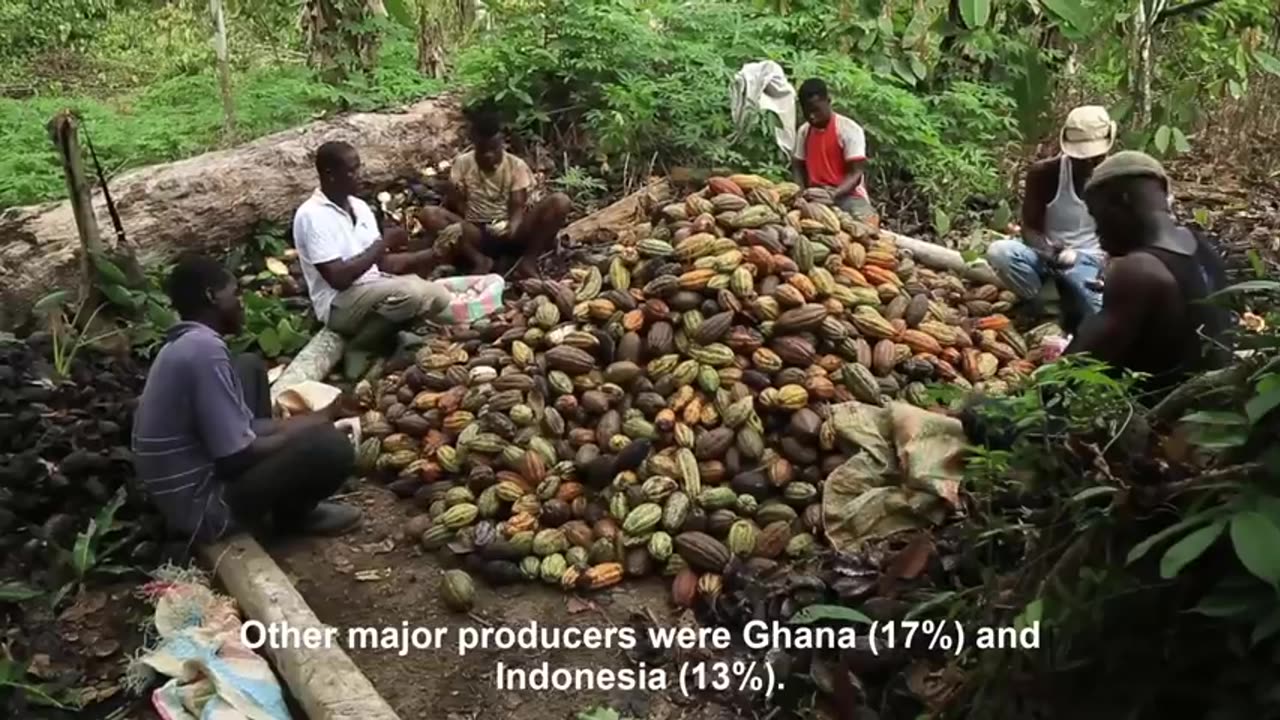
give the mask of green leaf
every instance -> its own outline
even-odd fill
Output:
[[[1244,96],[1245,90],[1241,83],[1235,79],[1229,79],[1227,82],[1228,91],[1233,99],[1237,100]]]
[[[96,520],[91,520],[86,530],[78,534],[72,553],[72,566],[78,578],[83,578],[88,570],[92,568],[96,560],[94,549],[94,541],[96,533]]]
[[[1220,508],[1214,508],[1216,510],[1197,513],[1157,532],[1148,537],[1133,547],[1127,555],[1126,564],[1132,564],[1142,557],[1158,544],[1191,528],[1210,522],[1224,511]]]
[[[1249,419],[1245,416],[1231,411],[1199,411],[1183,417],[1182,422],[1208,425],[1229,426],[1242,426],[1248,424]]]
[[[46,316],[61,312],[70,297],[70,292],[66,290],[56,290],[44,296],[33,305],[32,310],[33,314],[40,316]]]
[[[155,326],[158,331],[165,331],[177,322],[177,316],[170,308],[150,301],[147,305],[147,314],[148,322]]]
[[[1192,434],[1194,443],[1199,445],[1201,449],[1222,450],[1236,448],[1245,444],[1248,439],[1248,432],[1242,427],[1228,427],[1209,425],[1195,426],[1196,430]]]
[[[1264,393],[1259,389],[1258,394],[1248,400],[1245,407],[1245,412],[1251,424],[1256,424],[1265,416],[1280,405],[1280,389],[1273,389]]]
[[[960,0],[960,10],[962,18],[966,26],[973,29],[981,28],[985,26],[990,18],[991,10],[991,0]]]
[[[1218,618],[1231,618],[1245,616],[1257,611],[1260,605],[1260,598],[1255,594],[1240,591],[1232,592],[1225,592],[1220,590],[1204,599],[1190,611],[1209,617]]]
[[[1177,153],[1186,153],[1190,151],[1190,145],[1188,140],[1182,130],[1176,127],[1172,129],[1172,139],[1174,148]]]
[[[824,620],[836,620],[854,623],[871,624],[873,620],[861,612],[851,608],[837,605],[811,605],[801,610],[791,617],[789,621],[790,624],[809,624]]]
[[[384,0],[384,6],[391,18],[405,27],[411,30],[416,29],[417,23],[413,13],[410,9],[407,0]],[[417,0],[421,2],[428,0]]]
[[[1232,517],[1230,534],[1237,555],[1243,565],[1256,577],[1274,586],[1280,583],[1280,548],[1280,529],[1261,513],[1256,511],[1246,511]]]
[[[123,286],[128,286],[129,282],[124,272],[114,263],[109,259],[100,253],[91,253],[91,259],[98,272],[108,284]]]
[[[1266,276],[1267,272],[1265,264],[1259,252],[1252,248],[1247,251],[1246,255],[1255,277],[1261,278]]]
[[[267,357],[275,357],[281,354],[281,343],[277,331],[273,328],[266,328],[257,334],[256,339],[258,344]]]
[[[1166,125],[1161,125],[1156,131],[1154,137],[1154,145],[1157,151],[1162,154],[1166,153],[1168,149],[1171,137],[1171,128]]]
[[[890,39],[895,36],[894,27],[891,18],[885,15],[881,15],[878,19],[878,32],[882,39]]]
[[[1280,282],[1269,280],[1252,280],[1235,284],[1222,289],[1208,296],[1206,299],[1212,299],[1236,293],[1261,292],[1280,292]]]
[[[620,720],[621,716],[617,711],[609,707],[597,706],[588,710],[580,712],[576,715],[576,720]]]
[[[892,61],[892,66],[894,73],[908,85],[913,86],[917,84],[917,79],[909,62],[904,59],[896,56]]]
[[[952,598],[956,596],[956,592],[952,591],[944,591],[936,594],[911,608],[905,615],[905,619],[909,620],[920,616],[936,607],[943,605]]]
[[[0,602],[19,602],[39,597],[44,594],[43,591],[34,588],[24,583],[17,581],[12,581],[8,582],[0,583]]]
[[[120,285],[106,284],[101,284],[100,289],[110,302],[118,306],[126,308],[132,308],[136,307],[140,299],[136,297],[126,289]]]
[[[1079,0],[1039,0],[1042,6],[1066,25],[1064,29],[1070,34],[1078,36],[1085,34],[1090,30],[1093,24],[1089,13]]]
[[[109,533],[115,525],[115,515],[128,499],[125,487],[121,485],[110,502],[99,511],[91,527],[96,527],[96,531],[99,536]]]
[[[1258,66],[1265,71],[1273,75],[1280,76],[1280,58],[1262,50],[1258,49],[1253,52],[1254,59]]]
[[[1027,604],[1022,612],[1014,620],[1014,626],[1019,629],[1028,627],[1041,620],[1043,615],[1043,599],[1039,598]]]
[[[1071,499],[1075,502],[1083,502],[1093,498],[1115,494],[1119,489],[1109,486],[1094,486],[1096,487],[1087,488],[1073,495]]]
[[[123,575],[132,574],[140,571],[135,567],[117,564],[103,564],[94,568],[94,572],[103,573],[113,575]]]
[[[913,73],[917,79],[923,81],[928,77],[928,69],[924,63],[917,57],[913,55],[910,59],[910,65]]]
[[[1160,574],[1163,579],[1173,579],[1187,565],[1204,553],[1221,534],[1225,526],[1225,522],[1220,521],[1209,525],[1189,534],[1169,548],[1161,559],[1160,568]]]
[[[933,210],[933,222],[936,233],[940,237],[947,235],[951,229],[951,220],[949,215],[940,208],[935,207]]]

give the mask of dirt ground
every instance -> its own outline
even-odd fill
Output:
[[[416,508],[380,487],[364,484],[343,500],[361,507],[366,515],[362,530],[339,539],[299,539],[272,544],[268,549],[322,621],[339,629],[341,638],[352,627],[416,626],[448,629],[445,649],[410,650],[404,657],[393,651],[348,648],[348,653],[402,719],[471,720],[475,718],[574,718],[578,713],[597,706],[613,707],[621,716],[649,720],[716,719],[742,716],[711,698],[689,700],[680,695],[673,660],[640,647],[632,651],[599,649],[479,650],[460,657],[456,651],[459,630],[465,627],[523,627],[536,620],[539,626],[617,627],[681,623],[667,600],[667,584],[658,579],[628,581],[607,591],[586,596],[567,595],[557,588],[531,583],[494,589],[477,579],[477,605],[471,615],[451,613],[439,600],[437,589],[444,568],[439,557],[402,536],[401,527]],[[499,661],[510,667],[603,668],[664,667],[670,683],[666,692],[605,690],[537,691],[498,688],[496,667]]]

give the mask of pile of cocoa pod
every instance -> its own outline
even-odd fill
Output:
[[[853,400],[881,405],[890,397],[928,407],[930,383],[955,383],[997,395],[1022,381],[1036,366],[1036,341],[1052,327],[1022,336],[1010,324],[1011,294],[917,265],[888,234],[858,223],[835,207],[828,193],[746,175],[712,178],[704,190],[663,208],[630,241],[580,254],[566,278],[532,280],[509,290],[505,308],[487,321],[430,338],[413,359],[356,389],[365,408],[360,463],[364,472],[385,478],[397,495],[413,498],[426,512],[410,520],[407,530],[427,548],[463,556],[466,567],[493,584],[538,580],[571,589],[600,589],[628,577],[660,572],[673,577],[672,598],[681,607],[720,594],[726,566],[739,561],[763,572],[784,561],[808,558],[820,549],[823,479],[854,453],[830,424],[829,404]]]

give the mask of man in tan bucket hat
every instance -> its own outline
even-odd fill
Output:
[[[1029,300],[1039,296],[1046,278],[1055,272],[1068,286],[1074,299],[1079,299],[1083,305],[1077,312],[1085,317],[1101,309],[1101,293],[1090,287],[1098,277],[1105,259],[1095,222],[1083,200],[1084,188],[1094,169],[1110,152],[1115,142],[1117,127],[1104,107],[1080,106],[1070,112],[1060,133],[1060,155],[1035,163],[1027,170],[1021,216],[1022,237],[997,240],[987,249],[987,260],[1006,286],[1021,298]]]

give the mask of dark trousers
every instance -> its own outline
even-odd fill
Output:
[[[275,453],[263,458],[236,477],[226,478],[225,498],[239,523],[253,528],[269,517],[277,529],[289,530],[299,526],[320,501],[333,495],[354,470],[355,456],[349,437],[331,425],[323,425],[297,434]],[[234,358],[234,365],[240,380],[248,407],[253,411],[256,421],[271,420],[270,386],[265,362],[256,355],[244,354]]]

